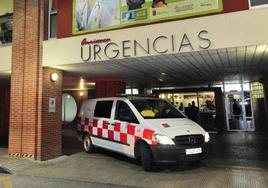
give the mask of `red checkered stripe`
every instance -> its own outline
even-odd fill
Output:
[[[131,143],[135,143],[140,140],[144,140],[149,144],[155,145],[158,142],[154,141],[153,135],[155,131],[147,128],[138,130],[136,125],[128,124],[126,126],[121,123],[117,122],[115,122],[114,126],[109,126],[107,121],[101,121],[97,119],[94,119],[93,122],[89,122],[89,119],[85,118],[85,120],[81,122],[82,129],[87,131],[91,136],[103,139],[112,141],[126,145],[130,145]]]

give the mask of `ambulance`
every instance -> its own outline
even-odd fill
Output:
[[[93,152],[96,147],[102,148],[123,154],[141,161],[142,166],[145,171],[150,171],[154,164],[167,163],[176,163],[182,161],[189,161],[197,162],[205,158],[208,154],[210,146],[210,134],[197,124],[189,119],[168,102],[157,98],[151,97],[123,96],[124,97],[105,98],[91,99],[83,102],[78,116],[78,125],[77,127],[78,139],[82,142],[85,152],[89,153]]]

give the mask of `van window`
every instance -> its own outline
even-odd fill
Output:
[[[95,110],[94,112],[94,116],[97,117],[110,118],[111,116],[111,111],[113,103],[113,101],[98,101],[96,104]]]
[[[131,100],[132,103],[143,117],[143,118],[148,119],[155,119],[174,118],[185,118],[175,107],[163,100],[155,99],[135,99]]]
[[[115,118],[117,120],[121,121],[125,121],[131,123],[139,124],[139,123],[136,117],[129,106],[125,102],[121,101],[117,101],[116,107]]]

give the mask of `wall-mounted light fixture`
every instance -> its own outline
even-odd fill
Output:
[[[82,91],[81,90],[79,94],[81,98],[82,97],[84,96],[84,92]]]
[[[58,74],[54,72],[55,73],[52,73],[50,77],[53,82],[56,82],[57,81],[59,76],[58,75]]]

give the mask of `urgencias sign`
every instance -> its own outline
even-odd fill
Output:
[[[206,30],[201,30],[194,35],[189,36],[187,33],[183,33],[181,36],[171,35],[170,36],[162,35],[152,38],[146,38],[142,41],[143,40],[124,40],[121,42],[114,42],[109,38],[103,39],[87,40],[85,37],[81,42],[81,59],[86,62],[108,60],[124,58],[139,57],[151,55],[168,54],[183,52],[188,51],[205,50],[210,48],[212,43],[209,37],[209,32]]]

